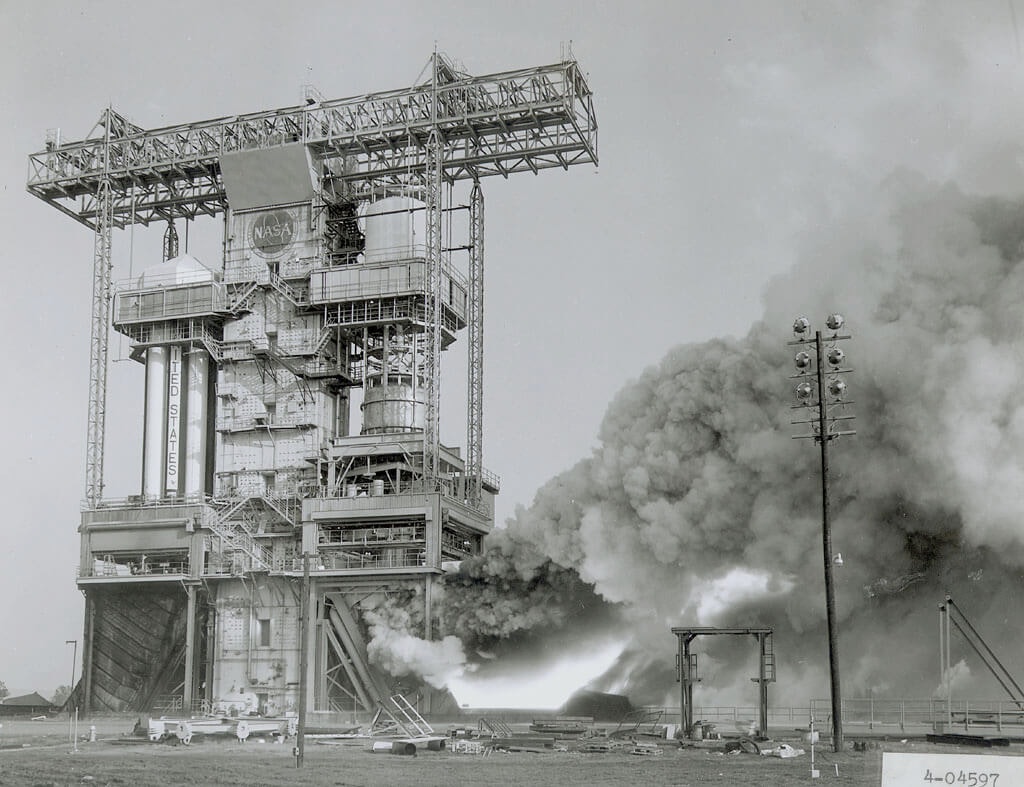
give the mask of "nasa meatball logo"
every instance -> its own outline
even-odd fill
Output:
[[[266,257],[276,256],[286,250],[294,242],[296,234],[296,218],[288,212],[283,210],[276,210],[258,215],[251,227],[251,246],[257,254]]]

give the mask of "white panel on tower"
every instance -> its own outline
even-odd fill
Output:
[[[205,484],[207,457],[207,420],[208,416],[209,366],[208,353],[204,350],[194,349],[188,354],[187,397],[187,419],[185,447],[185,495],[202,494],[205,490]]]
[[[180,466],[182,383],[182,351],[180,346],[170,346],[168,350],[167,401],[167,430],[165,464],[165,484],[167,495],[179,493]]]
[[[166,397],[167,347],[149,347],[146,352],[146,395],[144,419],[143,478],[143,495],[148,499],[159,499],[162,495],[164,479]]]

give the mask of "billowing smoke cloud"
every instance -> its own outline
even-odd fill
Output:
[[[422,613],[418,614],[423,607],[421,599],[414,603],[410,600],[423,592],[419,589],[413,590],[405,589],[392,589],[389,593],[374,593],[363,599],[360,608],[362,620],[368,631],[367,654],[371,662],[395,677],[416,676],[437,689],[445,688],[451,680],[462,676],[473,665],[468,665],[462,642],[455,636],[445,636],[439,640],[426,640]]]
[[[875,692],[928,696],[939,682],[936,606],[949,591],[999,653],[1024,653],[1024,628],[1011,621],[1012,599],[1024,589],[1024,405],[1020,396],[1024,377],[1024,204],[1006,199],[980,199],[899,171],[860,205],[806,238],[794,271],[770,283],[763,318],[745,337],[678,347],[619,393],[607,411],[594,454],[543,486],[534,501],[488,539],[486,553],[447,584],[444,624],[477,651],[545,655],[553,638],[564,642],[585,633],[617,633],[625,647],[619,661],[594,687],[628,691],[635,702],[666,702],[675,696],[672,625],[773,626],[780,691],[795,702],[827,695],[827,656],[824,620],[819,454],[812,440],[793,440],[793,348],[787,346],[794,317],[804,313],[821,324],[830,310],[842,311],[853,339],[843,344],[854,372],[848,379],[857,434],[831,443],[833,543],[845,560],[836,573],[845,695]],[[747,698],[757,661],[753,642],[711,637],[699,644],[705,684]],[[958,686],[989,692],[981,669],[959,675]]]
[[[458,638],[449,635],[438,641],[428,641],[392,627],[386,622],[377,618],[371,613],[367,617],[371,619],[370,627],[371,639],[368,645],[368,654],[371,660],[394,676],[413,674],[421,677],[432,686],[439,689],[446,687],[452,679],[461,677],[466,669],[466,659],[462,644]]]

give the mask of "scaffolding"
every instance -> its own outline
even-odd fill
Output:
[[[55,132],[28,161],[27,191],[94,231],[87,454],[78,584],[87,595],[84,707],[135,709],[153,696],[179,692],[185,708],[236,681],[258,687],[262,703],[276,700],[268,686],[295,686],[298,650],[312,651],[307,697],[315,707],[371,710],[402,693],[353,665],[362,633],[333,623],[343,605],[356,621],[374,602],[405,593],[417,606],[417,634],[433,637],[432,587],[447,563],[476,554],[493,523],[493,500],[501,481],[483,465],[483,178],[597,163],[597,124],[590,88],[573,57],[543,66],[472,77],[435,52],[427,79],[403,89],[331,100],[310,89],[296,106],[147,130],[108,107],[85,140],[68,141]],[[184,442],[143,454],[168,469],[168,479],[144,468],[144,492],[119,501],[105,499],[103,477],[110,325],[131,340],[131,357],[146,366],[147,411],[174,410],[158,426]],[[441,359],[463,329],[468,331],[466,454],[440,442]],[[162,255],[171,276],[147,275],[114,287],[111,231],[166,221]],[[363,223],[369,205],[396,196],[420,201],[425,233],[406,249],[377,245],[383,253],[370,259]],[[194,279],[174,275],[184,263],[174,224],[204,217],[224,217],[223,265]],[[154,608],[171,599],[165,626],[139,635],[144,645],[127,654],[115,653],[121,594],[135,586],[151,588]],[[110,686],[103,665],[120,660],[141,675],[152,652],[165,654],[165,666],[134,688]],[[260,608],[298,610],[300,599],[318,622],[305,639],[293,618],[277,629],[263,625]],[[443,217],[467,210],[467,237],[457,242]],[[362,389],[364,433],[353,435],[353,391]],[[263,199],[262,172],[290,172],[284,180],[265,179],[284,196]],[[303,568],[312,569],[311,595],[301,600],[296,581]],[[170,483],[180,463],[191,462],[189,486]],[[459,182],[470,188],[468,206],[455,205],[453,188]],[[468,273],[452,264],[452,253],[467,252]],[[140,570],[159,554],[168,571]],[[175,388],[184,378],[169,367],[188,367],[187,392]]]

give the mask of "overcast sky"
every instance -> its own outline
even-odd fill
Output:
[[[486,181],[485,465],[503,477],[498,521],[529,502],[540,484],[590,451],[607,404],[618,389],[676,344],[745,333],[761,315],[761,292],[770,277],[789,268],[801,233],[820,223],[844,198],[902,166],[983,194],[1020,192],[1024,76],[1014,0],[934,3],[720,2],[312,2],[72,2],[0,0],[0,92],[4,107],[0,156],[0,253],[9,281],[0,290],[7,360],[0,401],[8,420],[0,477],[5,502],[0,543],[0,677],[15,694],[35,690],[47,695],[71,677],[71,639],[82,639],[82,599],[74,584],[85,459],[92,244],[91,232],[24,192],[28,154],[42,149],[47,129],[59,127],[65,140],[85,137],[107,104],[146,129],[296,104],[307,82],[331,98],[408,87],[419,78],[434,46],[476,75],[556,62],[569,40],[595,94],[601,165]],[[107,495],[138,493],[143,367],[127,360],[127,344],[113,334],[108,408]],[[115,232],[115,279],[159,262],[161,229]],[[446,361],[442,439],[462,446],[463,365]],[[216,225],[192,229],[190,250],[210,266],[219,265]],[[808,311],[825,313],[832,305],[808,304]]]

